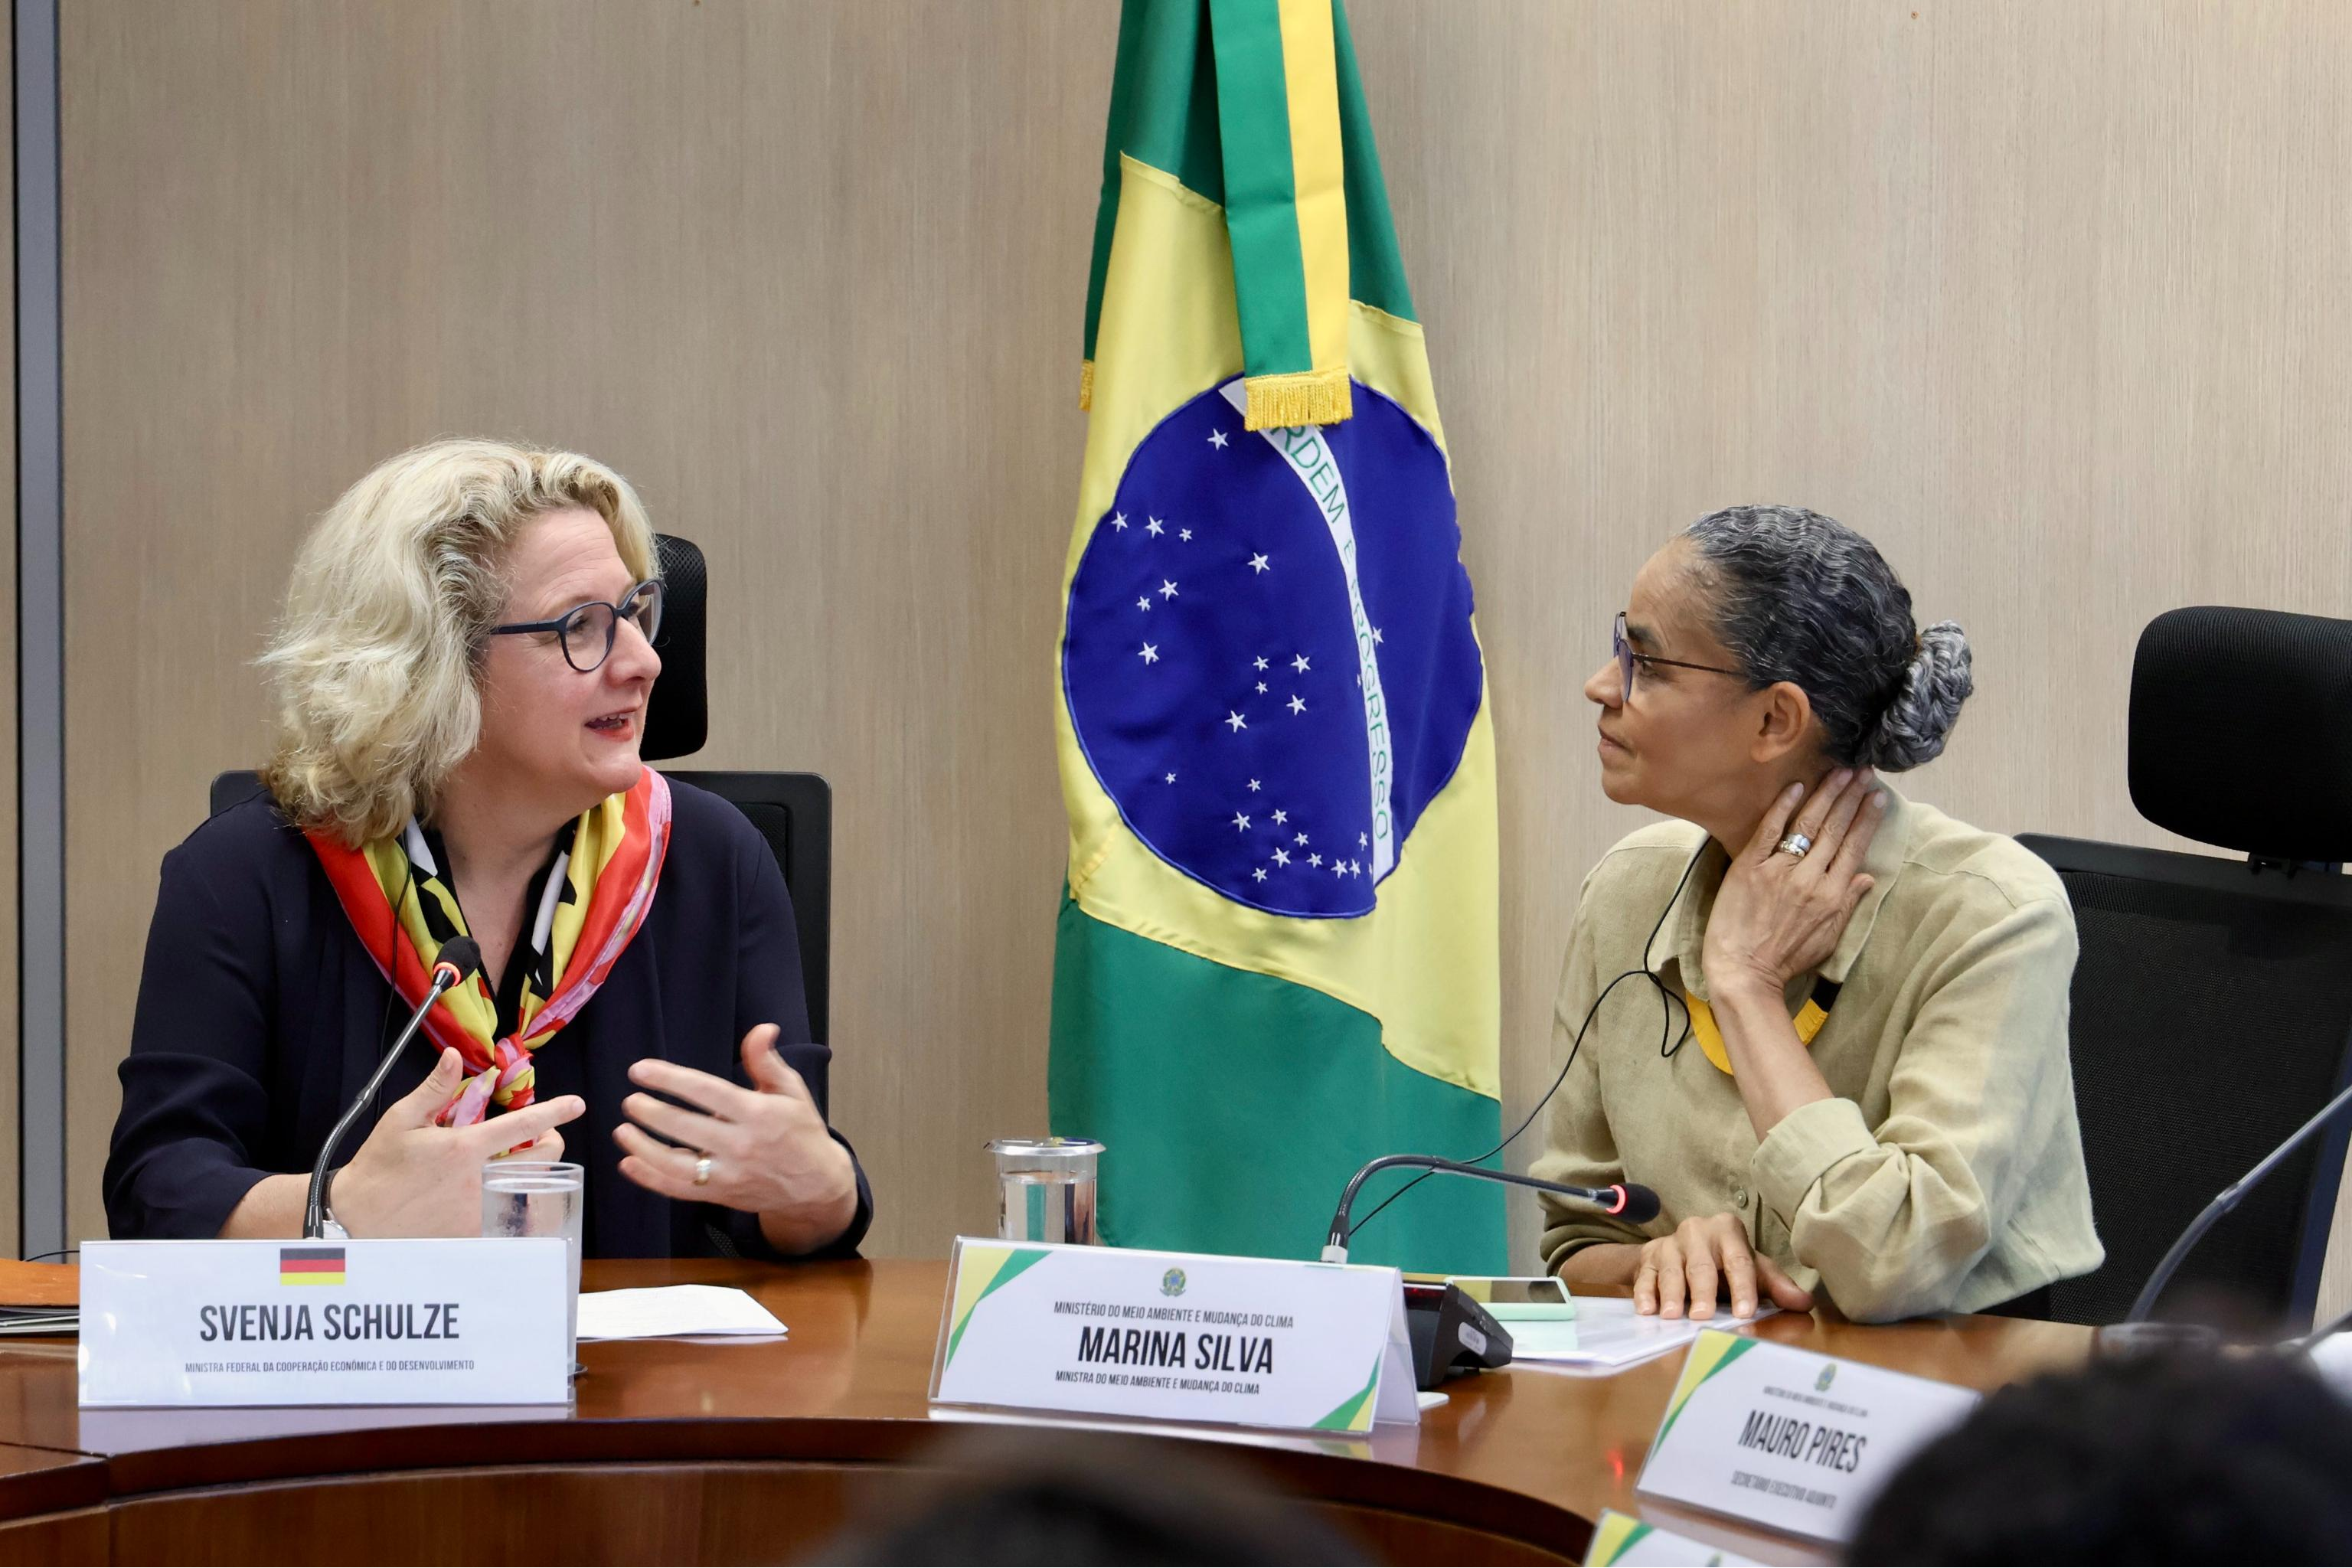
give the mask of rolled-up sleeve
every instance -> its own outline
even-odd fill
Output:
[[[2077,947],[2070,909],[2058,900],[2011,903],[1988,887],[1986,918],[1934,965],[1892,1071],[1886,1116],[1874,1128],[1852,1099],[1815,1100],[1784,1117],[1757,1146],[1750,1168],[1756,1190],[1789,1229],[1794,1257],[1815,1270],[1841,1310],[1858,1321],[1883,1321],[1949,1310],[1958,1289],[2012,1219],[2036,1155],[2043,1098],[2066,1089],[2068,989]]]
[[[1592,1008],[1599,984],[1588,877],[1562,970],[1553,1020],[1554,1059],[1567,1061],[1567,1073],[1553,1098],[1545,1152],[1531,1164],[1531,1173],[1544,1180],[1600,1188],[1626,1179],[1605,1110],[1600,1075],[1600,1051],[1591,1031],[1579,1046],[1578,1034]],[[1603,1243],[1637,1243],[1645,1239],[1644,1232],[1586,1207],[1575,1207],[1549,1194],[1538,1194],[1547,1225],[1539,1242],[1546,1270],[1556,1273],[1567,1260],[1588,1247]]]

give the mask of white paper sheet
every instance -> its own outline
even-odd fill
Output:
[[[1516,1323],[1509,1325],[1514,1340],[1513,1363],[1547,1370],[1613,1372],[1685,1346],[1705,1328],[1736,1330],[1779,1310],[1767,1303],[1751,1318],[1737,1318],[1723,1314],[1703,1321],[1637,1316],[1631,1298],[1575,1297],[1576,1320],[1564,1323]]]
[[[683,1336],[739,1337],[782,1337],[787,1333],[786,1326],[741,1289],[704,1285],[682,1285],[583,1293],[579,1300],[577,1335],[581,1341]]]

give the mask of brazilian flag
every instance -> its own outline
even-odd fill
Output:
[[[1481,1156],[1498,1138],[1497,853],[1493,733],[1442,427],[1391,224],[1344,16],[1336,0],[1125,0],[1087,317],[1082,401],[1091,412],[1078,513],[1066,571],[1057,742],[1071,837],[1055,970],[1050,1093],[1053,1130],[1106,1142],[1098,1224],[1114,1245],[1312,1258],[1346,1180],[1382,1152]],[[1438,1176],[1365,1227],[1356,1258],[1434,1270],[1496,1272],[1504,1260],[1502,1194],[1487,1184]],[[1399,1183],[1369,1186],[1359,1216]]]

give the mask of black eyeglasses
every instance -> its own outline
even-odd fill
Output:
[[[650,645],[658,634],[663,609],[663,584],[657,578],[636,584],[617,605],[602,601],[583,604],[553,619],[494,626],[490,635],[554,634],[560,640],[567,664],[582,673],[594,672],[610,656],[622,620],[633,621]]]
[[[1622,702],[1631,703],[1637,666],[1661,666],[1728,675],[1743,679],[1748,679],[1743,671],[1671,659],[1637,652],[1628,641],[1626,615],[1621,611],[1614,618],[1612,633],[1612,650],[1621,668]]]

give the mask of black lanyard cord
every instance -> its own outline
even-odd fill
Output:
[[[1553,1083],[1513,1131],[1491,1149],[1463,1163],[1476,1165],[1502,1152],[1530,1126],[1564,1083],[1601,1006],[1620,984],[1638,977],[1649,979],[1662,1002],[1661,1059],[1670,1059],[1690,1037],[1688,1008],[1647,964],[1654,944],[1706,851],[1703,841],[1677,884],[1642,949],[1642,966],[1620,973],[1605,985],[1588,1010],[1572,1041],[1571,1048]],[[1399,1188],[1350,1226],[1350,1237],[1360,1237],[1373,1217],[1434,1173],[1425,1171]],[[1674,1007],[1683,1006],[1685,1022],[1680,1037],[1670,1038]]]

